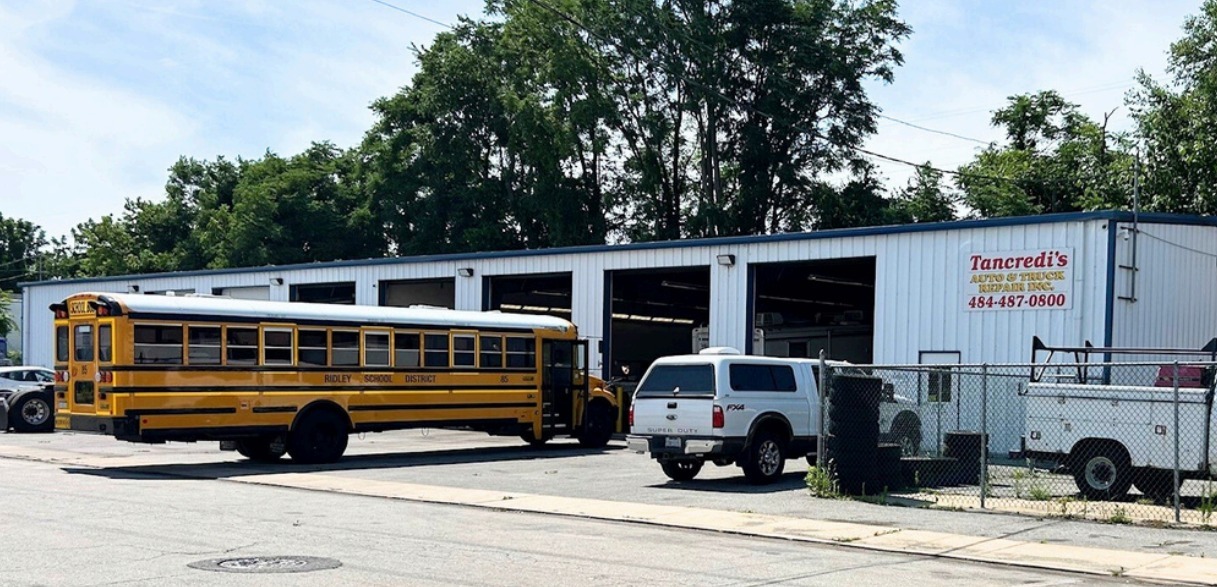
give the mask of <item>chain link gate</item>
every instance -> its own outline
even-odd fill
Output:
[[[1143,351],[1136,362],[1099,362],[1081,361],[993,365],[851,365],[821,360],[821,417],[827,438],[817,456],[817,469],[836,473],[840,491],[894,504],[962,510],[980,509],[1121,523],[1174,523],[1203,526],[1216,525],[1217,485],[1212,478],[1217,441],[1212,438],[1214,382],[1217,364],[1206,350],[1201,361]],[[877,443],[866,434],[844,432],[859,421],[859,409],[842,410],[842,399],[865,389],[879,389]],[[845,471],[836,471],[837,461],[867,453],[854,442],[870,442],[876,469],[883,469],[881,451],[888,451],[888,474],[870,473],[864,488]],[[890,460],[893,449],[899,457],[898,474],[891,471]],[[851,462],[851,472],[869,467]]]

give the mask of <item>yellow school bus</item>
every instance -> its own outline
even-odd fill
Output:
[[[53,305],[56,348],[56,429],[101,433],[136,442],[216,440],[255,461],[275,461],[287,453],[296,462],[321,463],[338,461],[346,449],[349,434],[419,427],[470,429],[497,435],[517,435],[537,445],[559,435],[575,436],[584,446],[599,447],[608,443],[617,421],[618,403],[601,380],[587,374],[587,341],[578,339],[574,324],[556,317],[424,308],[373,307],[241,300],[213,297],[79,293]]]

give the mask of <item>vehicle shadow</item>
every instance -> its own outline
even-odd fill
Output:
[[[688,481],[669,481],[648,486],[649,488],[723,493],[756,494],[765,494],[778,493],[796,490],[806,490],[805,473],[799,472],[786,472],[779,480],[767,485],[754,485],[748,482],[742,474],[727,479],[695,479]]]
[[[73,466],[65,466],[61,469],[68,473],[128,480],[145,480],[175,477],[209,480],[268,474],[329,472],[467,464],[541,460],[599,455],[621,450],[620,446],[609,446],[601,448],[586,448],[573,444],[556,444],[543,447],[518,446],[461,448],[422,452],[379,453],[346,456],[337,463],[321,465],[304,465],[292,463],[289,457],[274,463],[258,463],[249,460],[195,463],[121,466],[97,468]]]

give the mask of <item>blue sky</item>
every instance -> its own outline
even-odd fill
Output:
[[[314,140],[330,140],[343,147],[355,145],[374,120],[366,106],[406,84],[415,70],[411,45],[426,45],[441,27],[367,0],[182,0],[171,2],[148,0],[0,0],[0,205],[0,213],[30,220],[59,236],[84,219],[120,211],[125,197],[161,198],[167,169],[180,155],[211,159],[218,155],[256,157],[268,150],[290,155]],[[892,85],[870,84],[871,95],[888,116],[986,141],[1001,138],[988,124],[989,114],[1011,94],[1057,88],[1095,118],[1120,106],[1138,67],[1161,76],[1169,44],[1179,36],[1183,17],[1198,10],[1200,0],[1024,2],[969,0],[907,0],[900,10],[915,32],[902,46],[906,60]],[[888,155],[950,168],[967,161],[980,146],[963,140],[931,134],[884,120],[866,147]],[[481,1],[388,0],[396,5],[443,22],[454,22],[459,14],[481,14]],[[880,162],[880,170],[898,186],[909,174],[908,167]],[[1117,128],[1127,127],[1126,109],[1119,108],[1111,123]]]

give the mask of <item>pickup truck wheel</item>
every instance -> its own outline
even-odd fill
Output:
[[[1099,446],[1082,451],[1073,468],[1075,482],[1080,491],[1087,499],[1099,501],[1119,499],[1126,495],[1132,483],[1132,470],[1129,457],[1122,448],[1111,446]]]
[[[749,446],[742,462],[744,475],[748,481],[754,484],[768,484],[777,480],[783,472],[785,461],[785,454],[784,444],[776,434],[766,431],[757,434]]]
[[[11,425],[15,431],[27,433],[34,432],[48,432],[53,431],[54,425],[53,409],[49,395],[44,392],[30,392],[19,397],[12,405],[9,416]]]
[[[660,463],[663,471],[669,478],[675,481],[688,481],[693,479],[699,473],[703,466],[704,462],[700,460],[674,460],[670,461],[665,461]]]

